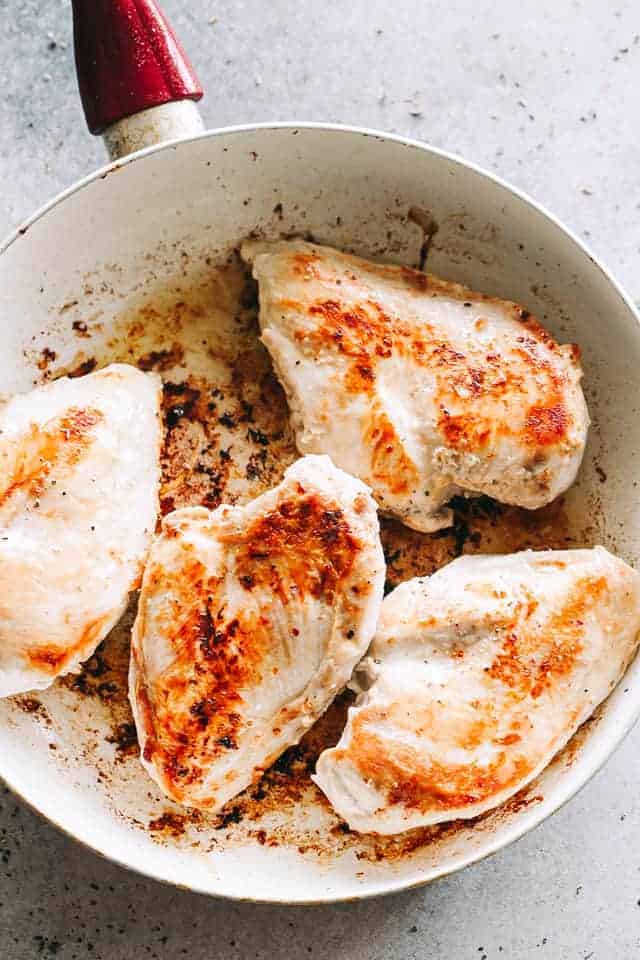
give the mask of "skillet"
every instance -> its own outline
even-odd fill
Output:
[[[601,543],[633,564],[640,560],[640,518],[633,485],[640,448],[636,379],[640,358],[640,329],[634,307],[614,279],[575,236],[531,199],[470,163],[415,141],[370,130],[311,123],[262,124],[204,131],[194,102],[201,94],[195,76],[157,6],[149,0],[121,0],[117,3],[76,0],[74,8],[80,86],[90,129],[103,134],[113,161],[51,201],[4,242],[0,257],[4,341],[0,357],[0,393],[7,395],[68,372],[81,373],[115,359],[159,370],[168,385],[165,418],[171,434],[163,459],[164,509],[213,496],[249,497],[274,484],[295,456],[282,397],[256,333],[254,293],[237,259],[237,246],[247,236],[303,235],[373,258],[418,265],[428,243],[428,270],[482,291],[523,302],[562,341],[576,341],[582,348],[586,394],[594,424],[578,482],[561,501],[532,515],[483,503],[458,512],[454,529],[444,537],[422,536],[385,521],[384,534],[391,583],[435,569],[461,551],[503,552],[528,547],[568,547]],[[162,799],[138,763],[125,688],[131,610],[79,676],[63,679],[47,692],[0,701],[0,774],[16,793],[71,836],[130,869],[194,890],[231,898],[290,903],[348,900],[400,890],[443,876],[494,852],[530,830],[570,798],[600,767],[632,726],[640,710],[640,661],[633,662],[620,685],[541,777],[504,807],[474,822],[451,824],[394,838],[360,837],[346,832],[308,779],[318,750],[338,737],[347,702],[339,701],[299,748],[289,751],[258,786],[215,817],[192,815]],[[192,444],[223,446],[232,450],[224,476],[194,480]],[[200,402],[217,390],[215,417]],[[190,414],[174,419],[182,402],[191,402]]]

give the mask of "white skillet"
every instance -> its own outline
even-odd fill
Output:
[[[85,107],[93,129],[102,128],[114,161],[51,201],[5,242],[0,260],[3,345],[0,351],[0,394],[27,389],[43,375],[36,365],[44,345],[54,346],[58,363],[72,362],[83,345],[72,331],[73,321],[101,323],[105,342],[140,295],[201,276],[205,257],[216,263],[256,227],[274,237],[282,232],[312,233],[316,239],[368,255],[416,263],[421,233],[406,217],[411,207],[429,211],[440,226],[429,255],[429,270],[479,289],[520,301],[536,312],[559,338],[579,342],[583,352],[586,391],[594,424],[580,480],[566,507],[579,539],[601,542],[632,563],[640,563],[640,517],[634,483],[640,456],[640,419],[637,415],[637,372],[640,367],[640,329],[634,307],[612,277],[576,237],[530,199],[479,168],[418,142],[368,130],[317,124],[264,124],[203,132],[194,102],[198,86],[153,3],[128,4],[140,17],[119,61],[96,61],[94,31],[122,40],[122,21],[99,21],[128,6],[79,1],[75,4],[77,49]],[[122,762],[112,742],[113,718],[99,697],[81,697],[59,684],[34,703],[0,703],[0,775],[20,796],[68,834],[122,865],[156,878],[208,894],[271,902],[323,902],[377,895],[424,883],[483,858],[523,835],[563,804],[592,776],[629,731],[640,711],[640,661],[636,661],[597,715],[519,801],[478,823],[458,826],[411,850],[407,843],[376,858],[373,847],[333,837],[325,808],[305,801],[265,814],[267,838],[188,822],[159,797],[134,757]],[[156,74],[140,77],[129,60],[144,44],[154,57]],[[164,816],[167,830],[150,832],[147,824]],[[299,852],[300,835],[318,839]],[[128,70],[126,84],[116,85],[121,70]]]

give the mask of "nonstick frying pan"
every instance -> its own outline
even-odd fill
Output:
[[[527,547],[603,544],[633,564],[640,562],[640,517],[634,485],[640,460],[640,421],[637,415],[637,371],[640,367],[640,329],[635,308],[611,275],[570,231],[528,197],[470,163],[415,141],[370,130],[309,123],[262,124],[203,131],[195,102],[201,93],[194,75],[161,13],[150,0],[75,0],[74,11],[80,87],[90,128],[103,134],[113,161],[51,201],[5,242],[0,259],[4,342],[0,354],[0,393],[22,391],[64,372],[82,373],[116,358],[160,370],[168,385],[168,424],[179,400],[218,390],[216,414],[183,421],[163,460],[164,508],[211,495],[211,474],[195,474],[186,450],[226,444],[231,451],[226,476],[215,478],[215,496],[247,497],[274,483],[295,454],[287,431],[285,403],[257,338],[252,290],[234,252],[246,236],[304,235],[371,257],[416,265],[427,251],[430,271],[527,305],[559,338],[580,344],[593,427],[579,481],[563,500],[535,514],[499,509],[469,510],[446,537],[419,536],[388,523],[384,528],[392,581],[432,570],[462,550],[506,551]],[[0,702],[0,773],[13,790],[69,835],[133,870],[191,889],[232,898],[279,902],[328,902],[381,894],[427,882],[483,858],[524,834],[568,800],[606,760],[633,724],[640,710],[640,663],[634,662],[616,690],[538,780],[501,809],[481,818],[385,840],[351,834],[341,825],[308,779],[318,748],[337,739],[347,703],[342,699],[299,748],[287,753],[260,785],[213,818],[191,814],[163,800],[138,763],[126,692],[126,669],[132,609],[79,676],[59,680],[49,691]]]

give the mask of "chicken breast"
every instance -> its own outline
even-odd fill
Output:
[[[125,365],[114,365],[78,379],[64,378],[12,399],[0,411],[0,697],[46,687],[59,675],[74,669],[94,651],[123,613],[130,592],[139,586],[142,568],[155,525],[158,506],[160,429],[160,379]]]
[[[166,516],[146,569],[132,643],[130,695],[145,767],[169,798],[188,806],[215,810],[257,778],[289,746],[296,743],[346,684],[373,637],[382,599],[384,564],[375,503],[365,485],[334,467],[328,457],[309,456],[289,467],[281,484],[243,507],[184,508]]]
[[[261,335],[287,394],[299,452],[329,454],[339,467],[359,477],[370,486],[381,509],[419,531],[433,531],[450,525],[453,515],[445,506],[454,494],[486,494],[506,503],[533,509],[548,503],[572,484],[582,458],[589,424],[576,346],[558,346],[546,330],[522,307],[404,267],[375,264],[319,245],[295,241],[274,243],[246,242],[241,250],[259,284]]]
[[[337,746],[321,754],[314,779],[342,818],[356,831],[392,834],[443,821],[476,816],[502,803],[537,776],[617,683],[637,649],[640,626],[640,574],[600,547],[590,550],[527,552],[505,556],[465,556],[447,565],[429,579],[415,579],[399,586],[384,601],[379,627],[366,666],[369,688],[361,694]]]

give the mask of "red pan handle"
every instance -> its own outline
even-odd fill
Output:
[[[191,65],[160,7],[154,0],[72,0],[76,66],[81,97],[89,130],[96,135],[127,117],[158,106],[185,100],[198,101],[204,94]]]

